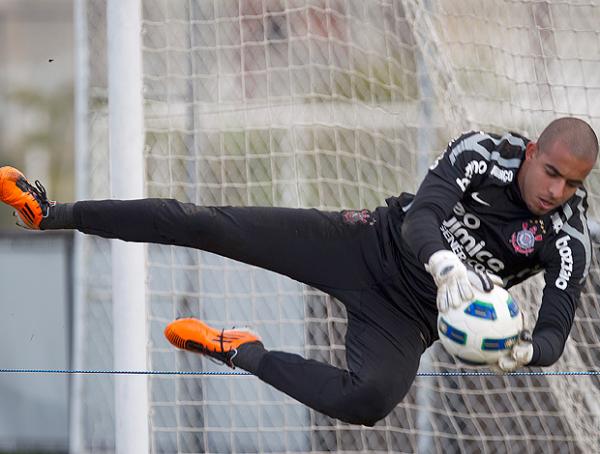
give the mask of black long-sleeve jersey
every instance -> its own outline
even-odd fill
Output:
[[[507,289],[544,270],[545,286],[537,321],[533,333],[534,354],[530,365],[549,366],[560,357],[571,328],[583,284],[590,267],[592,250],[586,219],[587,204],[585,188],[578,189],[573,197],[560,207],[543,216],[537,216],[530,212],[522,198],[517,181],[517,175],[524,159],[528,139],[512,132],[501,136],[480,132],[470,132],[452,141],[431,168],[414,197],[405,195],[391,204],[401,205],[406,214],[396,241],[400,244],[401,258],[416,276],[414,288],[421,300],[435,305],[435,286],[423,267],[433,253],[442,249],[452,250],[465,262],[475,267],[502,276]],[[428,307],[429,319],[432,312]]]

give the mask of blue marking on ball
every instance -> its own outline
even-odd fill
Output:
[[[497,320],[497,315],[496,310],[492,304],[487,303],[477,300],[475,300],[464,310],[465,314],[484,319],[489,320]]]
[[[518,307],[516,303],[511,296],[508,300],[507,303],[508,307],[511,318],[514,318],[519,315],[519,311]]]
[[[483,338],[481,348],[484,351],[494,351],[507,350],[511,349],[513,345],[517,342],[518,336],[517,335],[509,337],[499,339],[487,338]]]
[[[438,328],[439,332],[454,342],[461,345],[465,345],[467,341],[467,334],[463,331],[456,328],[449,324],[441,317]]]

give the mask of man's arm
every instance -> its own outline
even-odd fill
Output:
[[[584,199],[582,199],[582,205],[575,218],[563,228],[558,238],[546,245],[539,256],[546,270],[544,277],[545,281],[542,302],[533,334],[527,341],[517,343],[511,352],[499,359],[498,367],[505,372],[510,372],[524,365],[537,366],[550,366],[560,358],[571,329],[580,298],[581,290],[589,269],[591,258],[591,244],[585,216]]]
[[[544,290],[542,301],[537,320],[532,336],[533,355],[529,365],[534,366],[549,366],[556,362],[561,356],[572,325],[579,300],[578,295],[575,298],[574,292],[565,293],[552,287],[547,285]]]
[[[537,322],[533,331],[533,354],[530,365],[541,366],[549,366],[558,360],[562,353],[573,323],[584,281],[588,274],[591,258],[591,245],[585,217],[576,215],[570,222],[558,238],[544,248],[541,259],[546,260],[545,285]]]
[[[426,264],[434,253],[445,248],[439,227],[443,219],[447,218],[456,204],[463,196],[465,192],[470,186],[475,185],[484,178],[489,166],[485,155],[487,151],[479,142],[485,141],[488,136],[479,132],[471,132],[461,136],[450,143],[445,151],[431,167],[419,188],[402,224],[402,235],[407,244],[411,247],[420,262]]]
[[[415,197],[402,224],[402,234],[405,241],[410,246],[417,257],[432,276],[437,287],[437,307],[440,312],[445,312],[451,307],[457,307],[473,298],[473,286],[483,291],[490,291],[493,287],[493,282],[487,274],[476,272],[462,262],[466,259],[463,252],[447,250],[441,236],[440,225],[448,216],[469,187],[486,177],[490,153],[482,144],[487,141],[493,143],[490,136],[482,133],[472,132],[460,137],[449,144],[446,150],[430,168]]]

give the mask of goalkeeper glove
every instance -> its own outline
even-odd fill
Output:
[[[497,364],[497,368],[502,372],[512,372],[521,367],[530,363],[533,356],[533,348],[531,332],[525,329],[520,332],[517,342],[509,352],[500,357]]]
[[[483,272],[477,271],[463,263],[456,254],[447,250],[441,250],[433,253],[428,262],[425,266],[426,270],[431,274],[438,289],[436,301],[438,310],[442,313],[446,312],[450,307],[455,308],[460,306],[464,303],[470,302],[474,297],[473,287],[483,292],[490,292],[493,288],[494,284],[502,285],[501,277]]]

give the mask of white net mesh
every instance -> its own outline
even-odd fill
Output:
[[[512,129],[534,138],[549,121],[561,115],[580,115],[600,131],[600,108],[595,99],[600,92],[600,4],[592,1],[530,2],[526,1],[292,0],[143,0],[146,189],[149,197],[171,197],[204,205],[260,205],[316,207],[325,209],[374,208],[386,197],[415,189],[423,170],[451,137],[472,128],[498,132]],[[309,410],[250,377],[151,377],[151,447],[153,452],[446,452],[599,452],[599,379],[585,376],[470,377],[419,377],[405,401],[371,430],[341,423]],[[150,329],[149,356],[153,370],[224,370],[197,356],[174,351],[161,336],[165,324],[179,316],[193,315],[220,326],[249,324],[261,334],[267,347],[296,352],[343,367],[344,308],[334,299],[278,275],[193,250],[153,245],[148,247],[147,319]],[[99,0],[88,5],[90,181],[89,193],[94,199],[108,196],[105,4]],[[112,368],[110,249],[106,240],[86,239],[86,358],[82,368]],[[595,264],[564,355],[551,371],[590,370],[599,364],[598,268]],[[114,450],[112,382],[109,378],[87,378],[84,382],[82,434],[88,452]],[[421,371],[460,370],[436,343],[423,360]],[[517,290],[520,302],[535,315],[540,292],[531,285]],[[596,214],[599,178],[594,171],[588,182],[592,214]]]

